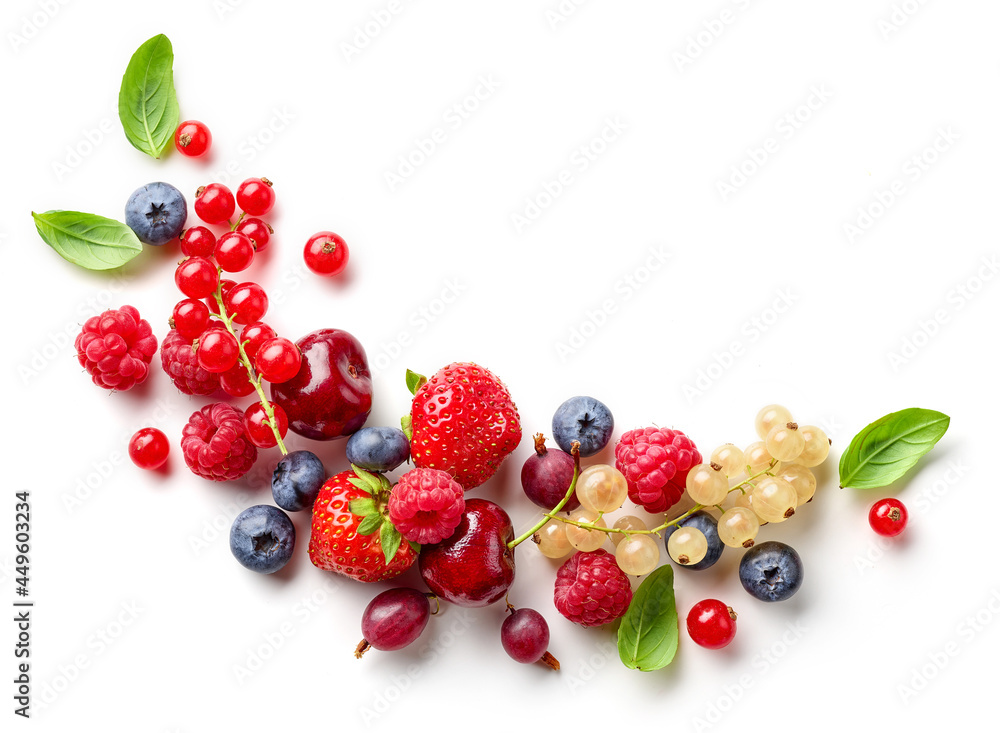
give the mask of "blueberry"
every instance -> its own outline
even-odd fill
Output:
[[[230,534],[230,548],[235,558],[246,568],[264,574],[272,573],[282,568],[291,557],[295,542],[295,529],[289,517],[278,508],[268,505],[256,505],[248,508],[239,514],[233,523]]]
[[[350,436],[346,448],[346,458],[353,464],[368,471],[385,472],[394,469],[409,459],[410,453],[409,441],[400,429],[389,427],[364,427]]]
[[[580,441],[580,457],[587,457],[596,454],[606,446],[612,435],[614,428],[614,419],[611,412],[605,404],[593,398],[585,396],[576,396],[567,400],[556,410],[552,423],[553,438],[563,451],[570,452],[572,441]]]
[[[311,508],[319,491],[326,479],[326,470],[319,458],[312,452],[304,450],[289,452],[278,463],[272,475],[271,486],[275,503],[285,511],[295,512]]]
[[[739,567],[739,577],[744,588],[752,595],[760,600],[770,602],[785,600],[794,595],[801,585],[803,578],[803,566],[799,554],[791,547],[783,543],[775,541],[767,541],[753,546],[744,554]]]
[[[161,182],[153,182],[139,188],[130,197],[125,208],[126,223],[141,241],[147,244],[160,246],[178,237],[182,231],[187,218],[187,204],[181,192],[172,185]]]
[[[708,550],[706,556],[696,564],[679,566],[692,570],[704,570],[713,566],[720,558],[725,546],[719,537],[717,529],[717,520],[708,512],[699,510],[681,522],[679,526],[692,527],[700,530],[706,537],[708,544]],[[664,530],[664,545],[673,533],[677,528],[676,524]]]

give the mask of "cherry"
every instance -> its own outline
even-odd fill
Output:
[[[206,371],[213,373],[221,373],[227,371],[237,364],[239,357],[238,345],[234,337],[227,331],[219,329],[209,329],[200,336],[196,353],[198,364]]]
[[[216,261],[223,270],[229,272],[239,272],[246,269],[252,264],[255,252],[252,241],[246,234],[236,231],[224,233],[219,239],[214,252]]]
[[[288,339],[277,337],[264,342],[257,351],[254,364],[261,377],[272,383],[276,384],[285,382],[291,379],[298,373],[301,363],[301,355],[297,346]]]
[[[268,246],[271,234],[273,234],[273,229],[265,222],[261,219],[253,217],[244,219],[236,228],[236,231],[240,232],[248,236],[254,245],[256,252],[261,252]]]
[[[194,207],[197,215],[201,220],[209,224],[220,224],[229,220],[235,212],[235,200],[229,188],[222,184],[212,183],[197,190]]]
[[[170,325],[177,330],[179,334],[189,341],[193,341],[207,328],[210,318],[210,313],[207,306],[203,301],[189,298],[182,300],[175,305],[170,321]]]
[[[178,151],[187,157],[201,157],[209,150],[212,140],[211,132],[204,123],[195,120],[183,121],[177,128],[174,137],[175,145]]]
[[[324,276],[330,276],[337,275],[345,269],[349,255],[349,249],[343,238],[333,232],[323,231],[312,236],[305,245],[304,254],[305,263],[310,270],[317,274]]]
[[[218,286],[219,278],[216,266],[209,260],[203,257],[190,257],[180,263],[175,272],[175,282],[177,286],[187,297],[195,299],[205,298],[214,292]]]
[[[272,187],[273,183],[266,178],[248,178],[239,186],[236,196],[237,202],[244,213],[251,216],[261,216],[269,212],[275,203],[275,195]]]
[[[245,366],[238,361],[235,365],[228,370],[222,373],[219,378],[221,388],[229,395],[235,397],[241,397],[246,396],[254,392],[255,388],[249,377]]]
[[[881,536],[890,537],[898,535],[905,529],[908,519],[908,513],[905,507],[899,500],[892,498],[888,498],[877,501],[871,508],[869,514],[869,523],[873,530]]]
[[[267,311],[269,302],[265,290],[259,285],[252,282],[245,282],[234,286],[223,298],[227,311],[236,323],[247,324],[260,320]]]
[[[189,256],[211,257],[215,251],[216,241],[216,237],[207,227],[195,226],[183,231],[180,238],[182,254]]]
[[[240,337],[241,342],[248,357],[253,361],[261,346],[265,342],[276,337],[277,335],[274,329],[265,323],[258,321],[245,326]]]
[[[244,420],[250,441],[259,448],[269,448],[277,445],[277,441],[262,403],[258,402],[247,408],[244,415]],[[274,416],[280,436],[284,439],[288,429],[288,418],[283,409],[278,404],[271,404]]]
[[[687,626],[689,634],[694,642],[701,646],[711,649],[720,649],[729,644],[735,636],[737,615],[732,608],[718,600],[712,599],[707,599],[696,603],[687,616]]]
[[[159,468],[166,462],[169,452],[169,442],[165,434],[159,429],[148,427],[139,430],[131,437],[128,447],[128,453],[134,464],[140,468],[153,470]]]

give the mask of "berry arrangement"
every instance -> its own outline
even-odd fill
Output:
[[[425,588],[394,588],[377,593],[361,614],[361,640],[354,655],[405,648],[420,637],[444,603],[476,609],[505,601],[508,613],[498,630],[501,646],[514,661],[560,669],[549,649],[550,629],[542,612],[512,605],[517,548],[530,540],[534,555],[556,560],[552,596],[555,612],[582,628],[617,624],[620,657],[628,668],[652,671],[672,662],[680,626],[673,589],[674,567],[696,574],[714,567],[725,552],[739,552],[739,581],[750,597],[763,602],[788,601],[803,585],[805,563],[797,550],[778,540],[757,538],[802,511],[818,491],[815,469],[829,458],[832,442],[820,427],[797,423],[788,409],[775,403],[761,408],[753,422],[757,440],[742,448],[727,442],[704,454],[683,430],[649,425],[617,433],[611,408],[589,395],[570,396],[552,413],[552,448],[539,431],[519,472],[524,499],[542,511],[536,524],[518,536],[504,507],[468,493],[489,482],[522,442],[521,416],[504,381],[476,362],[450,362],[428,378],[407,370],[405,380],[413,399],[399,427],[365,426],[373,405],[372,380],[364,348],[353,335],[337,328],[320,329],[293,341],[265,323],[270,299],[260,283],[226,278],[249,269],[275,233],[266,218],[277,203],[272,181],[254,176],[232,190],[217,181],[196,189],[192,209],[201,223],[188,227],[188,203],[177,187],[158,181],[139,187],[126,202],[124,223],[74,211],[33,214],[41,238],[70,262],[96,270],[121,266],[147,246],[177,246],[183,257],[172,274],[181,297],[171,311],[162,342],[134,307],[126,305],[87,320],[75,342],[78,361],[100,388],[122,392],[146,381],[158,345],[161,367],[176,388],[187,395],[217,399],[194,410],[178,437],[184,462],[192,474],[206,481],[236,481],[247,474],[264,451],[276,449],[282,454],[271,477],[273,504],[252,505],[237,516],[230,529],[230,550],[240,566],[263,575],[282,571],[297,550],[291,512],[311,512],[307,553],[314,567],[368,584],[389,580],[416,566]],[[169,40],[159,35],[139,47],[123,79],[120,105],[125,135],[136,148],[158,158],[171,142],[184,157],[203,157],[213,142],[207,126],[195,119],[178,123]],[[861,430],[840,457],[840,486],[867,489],[886,487],[907,472],[946,432],[950,420],[942,413],[914,408],[886,415]],[[706,597],[687,610],[685,627],[693,643],[707,649],[722,649],[735,638],[737,613],[725,601]],[[304,264],[319,276],[336,276],[348,265],[348,244],[332,231],[320,231],[304,244]],[[160,430],[144,427],[129,440],[129,456],[139,469],[159,470],[169,460],[169,438]],[[870,507],[869,524],[880,536],[896,536],[907,526],[907,510],[897,499],[883,498]],[[347,464],[331,473],[315,451],[286,449],[288,431],[313,442],[346,439]],[[158,95],[164,112],[160,119],[136,126],[134,101]],[[582,463],[613,445],[614,463]],[[152,65],[167,77],[150,79],[133,69]]]

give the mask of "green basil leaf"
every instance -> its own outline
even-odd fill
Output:
[[[406,385],[411,394],[415,395],[418,390],[428,381],[426,377],[407,369],[406,374]]]
[[[119,114],[127,139],[136,149],[158,159],[171,142],[179,121],[179,109],[173,82],[173,53],[171,43],[165,35],[160,34],[143,43],[132,56],[122,80],[119,97]]]
[[[380,535],[380,539],[387,566],[391,562],[398,550],[402,541],[402,536],[390,521],[385,521],[381,524]]]
[[[678,619],[676,611],[673,587],[673,571],[671,565],[664,565],[654,571],[645,579],[637,590],[620,624],[618,632],[618,644],[619,656],[626,667],[643,671],[653,671],[667,666],[674,658],[678,643]]]
[[[365,517],[359,525],[356,531],[358,535],[369,535],[380,529],[384,519],[381,514],[376,513],[365,516]]]
[[[121,222],[96,215],[80,212],[54,210],[40,214],[32,213],[36,228],[41,238],[61,256],[68,261],[90,270],[105,270],[117,268],[128,262],[142,251],[142,245],[131,228]]]
[[[948,429],[951,420],[948,416],[936,411],[917,408],[910,408],[884,416],[870,424],[857,434],[841,457],[839,468],[841,486],[865,489],[884,487],[900,478],[924,455],[933,448]]]

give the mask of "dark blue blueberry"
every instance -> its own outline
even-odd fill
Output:
[[[239,514],[233,523],[230,534],[230,548],[235,558],[246,568],[260,573],[267,574],[275,572],[283,567],[291,557],[295,542],[295,529],[289,517],[278,508],[268,505],[256,505],[248,508]]]
[[[346,448],[346,458],[353,464],[368,471],[381,472],[391,471],[409,459],[410,453],[409,441],[400,429],[389,427],[364,427],[350,436]]]
[[[717,520],[708,512],[699,510],[681,522],[679,526],[692,527],[698,529],[705,535],[708,543],[708,550],[705,557],[699,562],[693,565],[678,565],[687,569],[696,570],[702,570],[712,567],[720,558],[725,546],[719,537],[717,529]],[[664,530],[664,545],[673,533],[677,528],[676,524]]]
[[[752,595],[760,600],[770,602],[785,600],[794,595],[801,585],[803,578],[803,566],[799,554],[791,547],[775,540],[753,545],[744,555],[739,565],[739,577],[744,588]]]
[[[556,410],[552,423],[553,438],[562,450],[570,453],[572,441],[580,441],[580,457],[592,456],[604,448],[611,438],[614,428],[614,417],[605,404],[591,397],[577,396],[567,400]]]
[[[278,463],[272,475],[271,487],[275,503],[285,511],[295,512],[311,508],[326,478],[326,470],[319,458],[312,452],[304,450],[289,452]]]
[[[154,182],[141,187],[132,194],[125,207],[125,221],[141,241],[147,244],[160,246],[178,237],[183,230],[187,217],[187,204],[181,192],[172,185],[161,182]]]

